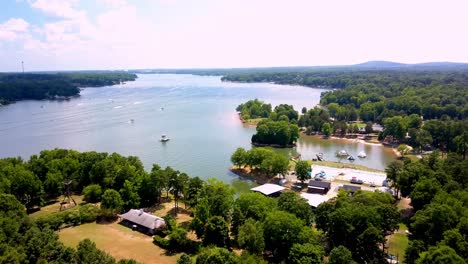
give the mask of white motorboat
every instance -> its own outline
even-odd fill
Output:
[[[162,134],[160,140],[161,142],[165,142],[169,141],[169,139],[164,133],[163,136]]]
[[[357,156],[360,158],[366,158],[367,156],[367,155],[364,151],[360,151],[362,152],[359,152]]]
[[[339,150],[341,151],[337,152],[337,156],[349,156],[349,155],[346,150]]]

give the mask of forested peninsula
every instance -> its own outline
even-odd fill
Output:
[[[0,73],[0,106],[22,100],[64,99],[79,95],[80,91],[79,87],[98,87],[118,84],[127,81],[133,81],[137,78],[136,74],[118,71],[114,72],[106,71],[92,71],[88,72],[71,72],[49,73]]]

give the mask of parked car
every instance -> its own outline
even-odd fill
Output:
[[[352,180],[351,178],[350,183],[359,184],[363,184],[363,181],[359,179],[355,178],[357,177],[352,177]]]

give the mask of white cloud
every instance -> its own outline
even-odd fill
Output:
[[[1,24],[0,25],[0,40],[9,41],[13,41],[20,37],[20,36],[28,31],[29,27],[29,23],[24,20],[21,18],[12,18],[7,21]]]
[[[434,61],[439,60],[468,61],[468,36],[464,34],[468,19],[464,11],[468,9],[467,0],[446,0],[450,4],[442,4],[434,0],[416,0],[409,2],[405,0],[383,1],[368,0],[342,1],[338,0],[320,1],[300,0],[282,1],[260,0],[195,0],[191,1],[165,0],[144,0],[136,1],[114,0],[99,0],[101,4],[96,10],[82,9],[87,6],[78,0],[29,0],[30,6],[55,17],[40,25],[30,25],[22,19],[12,19],[0,25],[0,41],[5,40],[15,41],[19,44],[9,50],[5,48],[0,49],[0,57],[28,55],[30,68],[34,67],[33,60],[38,65],[36,70],[55,69],[139,68],[160,67],[233,67],[347,64],[379,59],[408,62]],[[0,63],[0,70],[7,68]]]
[[[117,8],[122,7],[128,4],[126,0],[98,0],[101,2],[111,7]]]
[[[74,7],[79,3],[79,0],[36,0],[30,2],[31,7],[38,9],[49,15],[65,18],[75,18],[84,16],[85,12],[76,10]]]

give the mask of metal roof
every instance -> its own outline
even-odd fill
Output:
[[[318,207],[318,205],[329,200],[330,198],[326,196],[317,194],[305,193],[301,193],[300,196],[308,201],[309,205],[316,208]]]
[[[131,209],[126,213],[119,215],[119,217],[142,226],[146,227],[150,229],[158,229],[164,226],[165,226],[165,221],[163,218],[144,212],[143,210]]]
[[[265,195],[270,195],[274,193],[279,192],[285,189],[286,188],[275,184],[267,184],[269,183],[252,188],[251,191],[253,191],[260,192]]]
[[[318,181],[310,180],[308,184],[309,187],[317,187],[330,189],[331,185],[331,183],[326,181]]]

